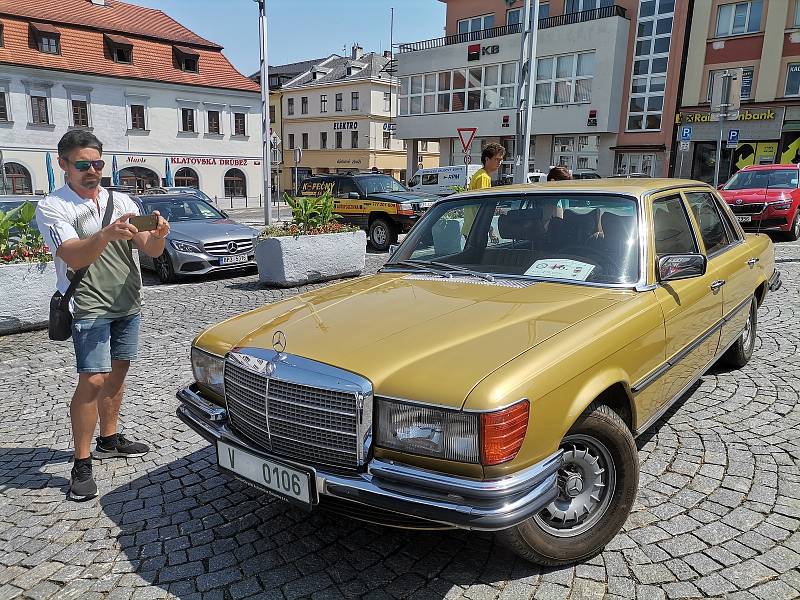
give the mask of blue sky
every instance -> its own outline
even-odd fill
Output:
[[[445,22],[445,4],[436,0],[267,0],[269,57],[270,64],[281,64],[326,56],[335,52],[340,53],[357,41],[366,51],[382,51],[389,48],[390,8],[394,6],[394,42],[418,41],[442,36]],[[243,73],[248,75],[259,69],[259,51],[256,3],[251,0],[126,0],[131,3],[160,9],[198,34],[223,46],[225,55]]]

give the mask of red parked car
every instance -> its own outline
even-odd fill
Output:
[[[748,166],[737,172],[720,190],[721,195],[728,204],[746,231],[784,232],[789,239],[794,241],[800,238],[800,189],[798,188],[800,171],[797,164],[769,165]]]

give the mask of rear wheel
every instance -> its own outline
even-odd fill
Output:
[[[787,232],[786,236],[789,241],[797,241],[800,237],[800,208],[796,213],[793,221],[792,228]]]
[[[385,251],[389,249],[390,245],[396,243],[397,237],[397,233],[393,225],[386,219],[380,217],[373,220],[369,226],[368,237],[370,244],[375,250]]]
[[[501,540],[520,556],[535,563],[551,566],[563,565],[585,560],[597,554],[620,530],[629,514],[636,496],[639,477],[638,453],[631,432],[619,416],[607,406],[594,404],[566,435],[560,446],[563,451],[562,464],[558,474],[558,497],[537,515],[514,527],[499,533]]]
[[[154,260],[159,280],[164,284],[175,282],[177,279],[171,259],[166,251]]]
[[[753,353],[755,345],[757,328],[757,302],[754,297],[751,302],[749,315],[744,329],[739,337],[736,341],[726,352],[722,357],[721,361],[727,365],[736,368],[740,368],[746,365],[749,361]]]

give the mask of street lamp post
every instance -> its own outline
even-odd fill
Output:
[[[271,139],[269,123],[269,95],[267,25],[266,20],[266,0],[253,0],[258,4],[259,12],[260,67],[260,73],[262,132],[262,162],[263,184],[263,197],[265,198],[264,213],[265,226],[270,226],[272,222],[271,206],[272,202],[271,169],[271,158],[270,145]]]
[[[530,139],[532,131],[532,109],[535,99],[535,80],[536,76],[539,0],[525,0],[522,29],[519,72],[519,78],[517,90],[517,130],[515,140],[516,165],[514,171],[514,183],[526,183],[530,157]]]

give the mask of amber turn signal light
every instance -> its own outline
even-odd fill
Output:
[[[505,409],[494,412],[481,414],[481,461],[483,465],[496,465],[513,459],[520,449],[524,440],[527,430],[529,415],[529,400],[523,400]]]

